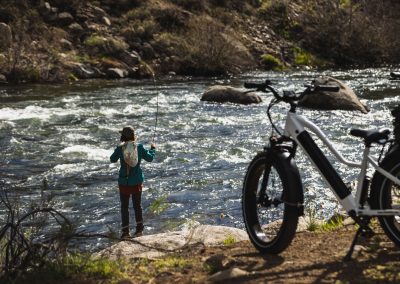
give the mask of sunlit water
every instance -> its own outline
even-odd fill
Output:
[[[227,225],[242,228],[241,197],[242,182],[249,162],[266,143],[271,130],[265,111],[271,97],[263,95],[263,103],[249,106],[207,103],[199,101],[202,94],[210,85],[225,83],[239,88],[244,81],[260,81],[268,77],[275,81],[279,89],[301,89],[303,85],[320,74],[314,71],[307,72],[301,71],[286,73],[258,73],[248,74],[231,79],[184,79],[177,81],[166,80],[157,82],[155,87],[151,81],[86,81],[70,85],[41,85],[0,88],[0,124],[1,166],[0,179],[26,203],[38,199],[43,179],[48,178],[49,189],[55,196],[55,206],[72,219],[79,220],[80,228],[92,232],[104,232],[111,228],[118,231],[120,226],[119,199],[117,184],[118,164],[110,164],[109,157],[119,141],[118,131],[125,125],[133,125],[137,130],[139,141],[148,147],[154,135],[158,149],[154,163],[143,163],[146,180],[142,203],[147,234],[181,229],[195,223]],[[400,101],[400,83],[388,80],[389,69],[363,69],[365,70],[323,71],[325,75],[333,76],[346,82],[372,110],[369,114],[341,111],[298,110],[322,128],[347,159],[354,160],[360,159],[362,143],[348,134],[351,127],[367,128],[391,127],[392,118],[389,110]],[[297,160],[305,186],[306,207],[316,208],[320,217],[329,217],[339,208],[333,196],[300,151]],[[335,163],[346,182],[354,181],[358,171]],[[279,105],[274,108],[274,119],[282,125],[287,106]],[[152,212],[151,205],[163,199],[168,208],[159,214]],[[158,125],[154,132],[158,95],[159,106]]]

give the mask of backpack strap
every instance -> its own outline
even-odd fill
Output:
[[[125,166],[126,164],[127,170],[126,179],[130,178],[129,177],[130,169],[130,167],[128,163],[127,164],[124,158],[124,155],[122,155],[124,160]],[[122,147],[122,153],[123,153],[126,147],[124,144]]]

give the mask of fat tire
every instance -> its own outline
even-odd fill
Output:
[[[283,215],[283,219],[278,232],[274,238],[267,242],[262,240],[257,236],[260,226],[257,215],[257,208],[255,192],[257,184],[259,180],[257,176],[261,167],[266,167],[266,163],[276,170],[282,182],[284,199],[288,199],[294,202],[302,203],[302,190],[301,181],[297,188],[293,188],[290,178],[293,177],[293,174],[299,174],[296,166],[293,173],[293,167],[290,162],[290,158],[282,153],[272,153],[272,149],[270,154],[264,152],[257,154],[250,164],[247,171],[243,186],[242,197],[242,209],[245,226],[251,242],[261,254],[277,254],[283,251],[289,246],[295,235],[297,227],[299,214],[299,208],[292,205],[284,204]],[[301,192],[294,192],[294,190],[300,190]],[[294,179],[300,178],[295,176]]]
[[[391,194],[392,182],[388,179],[378,172],[377,171],[374,175],[371,185],[371,192],[369,202],[372,209],[376,209],[378,210],[391,208]],[[379,216],[378,218],[382,228],[387,236],[398,246],[400,247],[400,222],[395,220],[395,216]],[[400,147],[396,147],[395,150],[390,152],[385,158],[380,165],[383,169],[395,176],[400,177]]]

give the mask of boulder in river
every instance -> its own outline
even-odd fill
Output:
[[[165,255],[166,253],[175,251],[186,245],[190,245],[199,244],[208,247],[218,245],[223,245],[226,239],[231,238],[237,242],[249,239],[246,232],[240,229],[222,226],[201,225],[190,230],[179,231],[173,232],[148,235],[136,238],[131,241],[122,241],[114,245],[95,254],[94,257],[106,257],[112,259],[117,259],[121,257],[124,257],[128,259],[137,258],[156,258]]]
[[[326,76],[319,78],[315,79],[314,83],[317,85],[335,85],[340,87],[340,90],[337,92],[316,92],[310,95],[306,96],[299,102],[299,106],[313,109],[326,110],[337,110],[335,109],[354,111],[359,111],[363,113],[369,112],[369,108],[365,104],[361,103],[357,96],[347,85],[340,81],[336,79],[331,77]]]
[[[247,105],[248,104],[261,103],[262,101],[261,97],[254,92],[244,91],[240,89],[227,86],[216,85],[209,88],[201,97],[201,101],[206,101],[224,103],[228,102]]]
[[[396,72],[390,72],[390,80],[400,80],[400,73]]]

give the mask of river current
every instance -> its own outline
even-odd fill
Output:
[[[347,83],[372,110],[367,114],[344,111],[322,111],[299,109],[299,111],[319,126],[347,159],[356,160],[360,158],[363,146],[359,140],[349,135],[349,130],[353,127],[363,128],[392,127],[390,109],[400,102],[400,82],[388,80],[390,69],[356,69],[341,71],[260,72],[247,74],[228,79],[166,79],[157,81],[155,85],[150,81],[84,81],[67,85],[32,85],[0,87],[0,145],[2,154],[0,160],[0,181],[26,204],[40,197],[43,180],[48,179],[48,189],[54,196],[55,207],[72,219],[78,220],[80,228],[90,232],[118,231],[120,225],[119,198],[117,186],[118,164],[110,164],[109,158],[119,141],[119,131],[123,126],[132,125],[137,130],[138,140],[148,148],[154,136],[157,152],[154,162],[142,164],[145,175],[145,191],[142,198],[146,234],[182,229],[197,223],[225,225],[244,228],[241,210],[241,188],[247,166],[253,156],[265,146],[271,129],[266,116],[266,109],[271,97],[262,93],[263,103],[256,105],[214,104],[199,101],[202,94],[210,85],[226,84],[240,88],[244,81],[260,81],[267,78],[272,79],[280,90],[300,90],[303,84],[322,74],[335,77]],[[300,151],[297,156],[297,162],[301,172],[305,190],[306,208],[317,209],[320,218],[327,218],[340,209],[329,189]],[[354,181],[358,171],[334,162],[346,182]],[[282,126],[287,106],[281,104],[273,108],[273,118]],[[157,128],[155,129],[157,98],[159,106]]]

